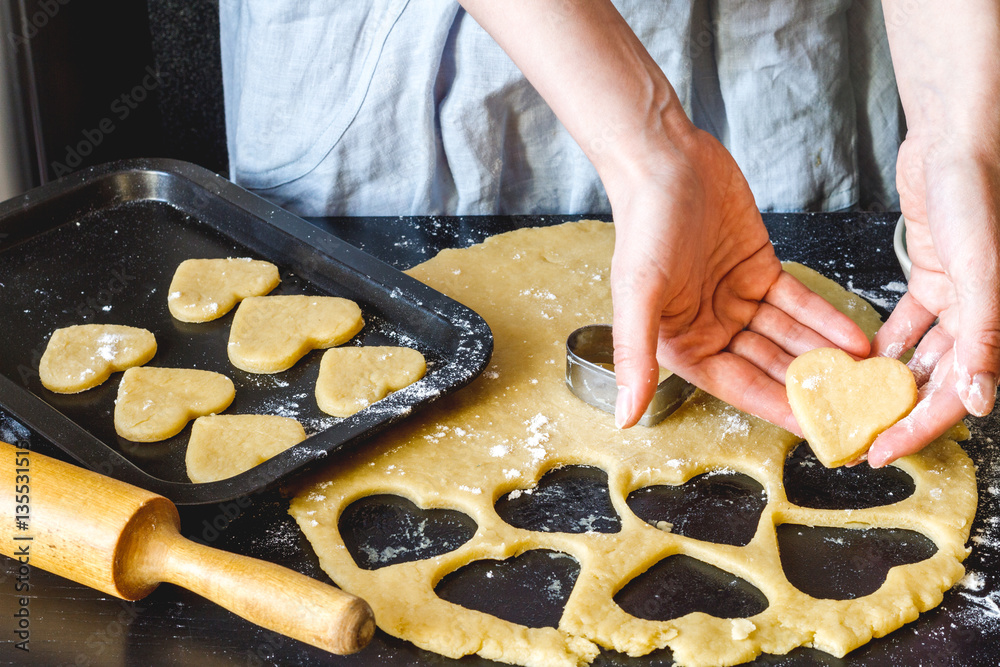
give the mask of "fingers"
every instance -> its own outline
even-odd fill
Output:
[[[834,345],[831,341],[816,331],[799,322],[785,312],[767,303],[762,303],[747,328],[750,331],[758,334],[772,341],[793,357],[819,347],[830,347]]]
[[[956,381],[956,390],[965,409],[970,413],[979,417],[984,417],[991,412],[995,403],[998,379],[995,371],[979,371],[974,374],[968,369],[993,363],[978,351],[974,349],[978,344],[968,342],[969,337],[975,339],[975,334],[969,334],[958,341],[959,349],[964,352],[964,358],[973,359],[968,365],[961,366]],[[973,349],[970,353],[969,348]]]
[[[1000,199],[997,195],[1000,173],[992,159],[983,161],[960,159],[944,163],[944,167],[928,175],[927,210],[932,239],[944,269],[954,286],[952,307],[957,313],[957,320],[950,329],[955,339],[956,390],[965,408],[974,415],[984,416],[990,412],[995,401],[997,377],[1000,372],[1000,290],[996,287],[1000,281]]]
[[[794,358],[763,335],[748,331],[743,331],[735,335],[727,349],[734,354],[747,360],[762,371],[774,381],[784,384],[788,366]]]
[[[776,307],[798,322],[816,332],[821,332],[823,336],[835,346],[858,357],[867,357],[869,352],[869,342],[867,337],[857,324],[816,293],[812,291],[789,273],[782,271],[778,279],[772,286],[765,298],[765,302]]]
[[[966,410],[975,416],[986,416],[993,408],[996,396],[998,367],[1000,363],[1000,306],[997,302],[996,285],[989,288],[979,287],[968,288],[959,292],[959,327],[955,338],[956,362],[956,391]]]
[[[938,366],[943,356],[954,349],[954,339],[940,326],[935,326],[926,334],[917,347],[908,365],[913,373],[918,386],[922,386],[929,381],[932,373]]]
[[[652,399],[657,385],[659,366],[656,360],[656,350],[661,307],[655,301],[653,295],[655,282],[644,280],[642,276],[632,274],[613,285],[614,305],[613,336],[615,371],[618,390],[615,414],[615,423],[618,428],[628,428],[636,424]]]
[[[797,318],[802,318],[816,326],[822,327],[832,322],[838,325],[841,315],[830,304],[787,273],[783,273],[788,279],[783,288],[770,290],[766,302],[760,303],[756,313],[745,330],[736,334],[727,349],[756,366],[770,378],[783,384],[788,365],[795,357],[818,347],[839,347],[824,335],[826,328],[817,330]],[[837,336],[843,341],[848,340],[856,351],[867,351],[868,339],[861,333],[865,340],[861,346],[849,336]],[[837,317],[831,316],[827,309],[833,309]]]
[[[942,384],[928,383],[929,388],[926,392],[922,391],[919,402],[909,415],[879,435],[875,442],[869,450],[867,457],[868,463],[874,468],[880,468],[904,456],[915,453],[943,434],[966,415],[965,407],[955,391],[952,382]]]
[[[941,357],[927,382],[919,391],[917,404],[907,416],[878,436],[869,451],[867,458],[870,465],[876,468],[886,465],[901,457],[915,453],[944,433],[967,414],[965,409],[955,390],[954,350],[948,350]],[[938,331],[942,327],[935,327],[931,332]]]
[[[749,361],[731,352],[725,351],[705,358],[694,366],[675,368],[675,372],[705,391],[739,409],[762,418],[801,437],[801,432],[788,404],[784,385],[780,383]]]
[[[935,321],[936,317],[914,298],[911,293],[907,291],[902,297],[886,321],[876,334],[872,343],[871,356],[882,356],[897,359],[906,351],[914,347]]]

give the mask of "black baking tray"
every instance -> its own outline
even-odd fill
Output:
[[[0,310],[6,335],[0,362],[0,405],[89,468],[161,494],[182,505],[225,501],[268,488],[391,425],[425,404],[472,381],[489,362],[493,340],[487,323],[473,311],[315,226],[196,165],[173,160],[159,159],[113,163],[77,173],[0,204]],[[230,365],[225,348],[234,311],[211,323],[193,324],[176,321],[167,311],[167,290],[176,266],[186,258],[249,257],[269,260],[278,266],[283,281],[271,294],[337,295],[359,302],[366,323],[362,332],[346,345],[403,345],[420,349],[429,363],[424,379],[343,420],[319,411],[313,393],[322,351],[314,351],[288,371],[272,375],[250,374]],[[149,365],[205,369],[223,373],[233,380],[237,394],[228,414],[276,414],[299,418],[309,436],[303,443],[240,475],[216,482],[192,484],[187,477],[183,460],[191,424],[176,436],[160,443],[133,443],[119,437],[113,427],[113,412],[120,372],[96,388],[71,396],[46,391],[37,377],[38,362],[50,335],[56,328],[85,323],[125,324],[147,328],[155,333],[159,349]]]

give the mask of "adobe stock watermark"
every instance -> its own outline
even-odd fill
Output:
[[[139,602],[116,600],[120,610],[115,616],[109,619],[105,626],[92,631],[87,637],[84,643],[85,649],[76,655],[72,661],[66,664],[76,667],[107,664],[108,658],[105,654],[113,654],[116,645],[121,645],[128,630],[134,621],[145,609]]]
[[[889,14],[884,17],[887,26],[894,28],[899,28],[905,26],[911,18],[921,7],[924,3],[924,0],[901,0],[891,5]]]
[[[23,16],[19,32],[7,32],[7,42],[9,53],[14,54],[19,47],[26,44],[48,25],[51,20],[58,14],[62,7],[69,4],[72,0],[40,0],[37,10],[30,15]]]
[[[713,56],[713,49],[719,24],[715,21],[710,21],[702,18],[701,27],[697,32],[692,31],[692,34],[688,41],[687,48],[688,55],[691,60],[696,60],[707,54]]]
[[[150,93],[162,85],[166,77],[165,73],[154,70],[152,66],[147,66],[145,70],[146,74],[139,83],[113,100],[109,108],[109,114],[100,120],[93,128],[83,130],[81,139],[74,144],[65,146],[65,155],[61,161],[53,161],[50,165],[56,178],[68,174],[83,164],[83,159],[91,154],[118,126],[115,121],[124,122],[139,105],[147,99]]]
[[[591,157],[599,156],[617,143],[619,139],[625,131],[626,127],[624,123],[616,121],[609,121],[602,126],[598,135],[591,138],[587,145],[588,152]]]
[[[876,199],[865,205],[858,211],[849,216],[842,226],[845,236],[852,237],[869,233],[874,228],[885,224],[884,215],[892,210],[882,200]]]
[[[16,611],[12,614],[15,624],[13,633],[16,638],[14,645],[15,649],[26,652],[30,652],[31,618],[31,548],[34,535],[31,526],[31,452],[28,441],[19,441],[13,453],[14,459],[14,476],[13,515],[11,519],[14,523],[15,530],[12,536],[13,541],[8,552],[18,563],[15,578]]]
[[[561,0],[549,11],[548,18],[549,23],[555,26],[560,26],[570,19],[571,16],[578,11],[581,0]]]
[[[244,659],[242,663],[248,667],[263,667],[264,665],[273,664],[277,658],[281,654],[282,646],[282,642],[280,635],[269,631],[264,634],[265,636],[263,641],[252,648],[248,648],[243,655]]]

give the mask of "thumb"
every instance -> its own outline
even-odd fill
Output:
[[[945,159],[934,171],[933,193],[929,182],[927,213],[931,236],[947,274],[953,282],[958,320],[952,331],[955,338],[955,388],[964,407],[973,415],[984,416],[992,410],[995,401],[1000,359],[1000,244],[1000,205],[994,193],[1000,181],[1000,173],[992,163],[985,165],[978,160],[961,159],[957,161]]]
[[[990,413],[995,403],[998,372],[1000,368],[1000,301],[996,286],[989,286],[979,283],[963,289],[959,288],[960,299],[959,306],[959,331],[955,342],[956,390],[965,408],[973,415],[981,417]]]
[[[616,403],[615,420],[617,428],[628,428],[637,423],[651,401],[656,389],[659,372],[656,354],[660,313],[652,285],[656,284],[655,280],[643,280],[642,276],[630,273],[621,280],[613,280],[612,289],[614,309],[613,326],[614,359],[618,394]]]

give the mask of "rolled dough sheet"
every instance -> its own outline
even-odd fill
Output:
[[[155,355],[157,344],[153,333],[145,329],[123,325],[90,324],[78,325],[57,329],[50,338],[39,364],[39,376],[44,387],[53,392],[69,394],[81,392],[99,385],[108,379],[112,373],[144,364]]]
[[[192,482],[201,483],[227,479],[252,468],[260,464],[304,440],[306,436],[303,426],[293,418],[270,415],[212,415],[197,418],[192,426],[191,434],[185,457],[187,472]]]
[[[611,322],[609,270],[614,238],[613,225],[589,221],[510,232],[464,250],[446,250],[409,273],[484,315],[495,335],[495,350],[490,366],[473,384],[435,404],[317,474],[295,497],[290,510],[319,556],[322,567],[338,585],[369,600],[381,629],[426,649],[455,658],[475,652],[489,659],[530,666],[577,665],[594,659],[599,645],[637,656],[668,645],[680,666],[736,665],[764,652],[783,654],[800,645],[810,645],[838,656],[915,618],[941,601],[943,592],[962,577],[966,543],[977,500],[972,463],[952,438],[941,438],[920,453],[895,463],[915,480],[914,495],[894,504],[849,512],[803,508],[787,501],[782,480],[783,464],[797,438],[698,391],[671,416],[653,428],[615,429],[612,416],[576,399],[564,385],[565,340],[580,325]],[[926,561],[893,568],[879,591],[855,600],[814,599],[792,586],[782,572],[774,527],[784,523],[819,526],[903,528],[923,533],[937,545],[937,553]],[[447,602],[435,595],[434,586],[449,573],[479,559],[507,560],[533,548],[567,553],[578,561],[581,570],[557,628],[528,628]],[[659,530],[634,515],[625,503],[629,492],[651,485],[678,485],[704,472],[723,469],[746,474],[764,486],[768,500],[754,537],[745,547],[713,544]],[[396,494],[423,508],[462,510],[479,526],[473,538],[454,551],[429,559],[366,570],[356,566],[337,528],[340,515],[354,500],[373,494]],[[746,580],[767,596],[770,606],[749,619],[723,619],[696,612],[667,622],[633,618],[614,603],[613,596],[632,579],[672,554],[686,554]],[[493,507],[497,499],[513,490],[532,488],[547,471],[565,465],[595,465],[607,471],[611,500],[622,521],[620,533],[545,533],[518,529],[501,521]],[[878,325],[877,313],[863,301],[802,266],[787,268],[857,319],[870,334]]]
[[[175,271],[168,292],[168,307],[174,318],[186,322],[206,322],[219,318],[228,312],[240,301],[248,297],[266,295],[280,283],[278,268],[270,262],[245,258],[228,258],[224,259],[191,259],[183,261]]]
[[[329,348],[347,342],[362,329],[364,323],[359,306],[351,300],[325,296],[283,295],[279,296],[251,297],[241,302],[234,316],[227,349],[230,362],[239,369],[254,373],[277,373],[292,367],[300,358],[312,350]]]
[[[814,453],[825,467],[836,467],[857,459],[866,452],[880,433],[907,415],[916,404],[918,393],[914,376],[904,363],[894,359],[880,357],[856,361],[840,349],[818,348],[797,357],[789,366],[786,376],[787,395],[794,415]]]

